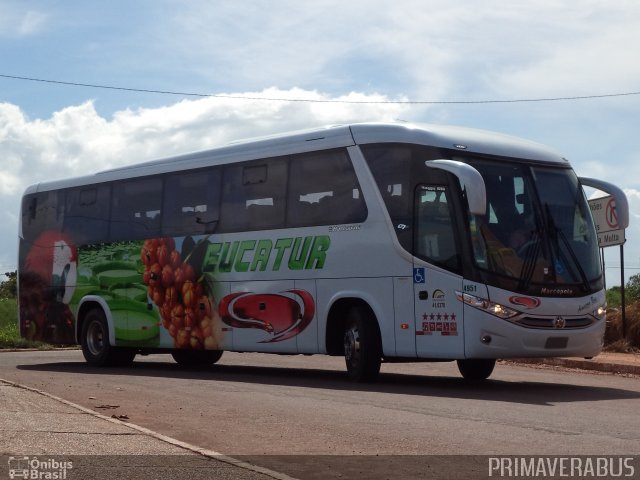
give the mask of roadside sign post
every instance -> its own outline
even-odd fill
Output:
[[[596,228],[598,239],[598,244],[602,252],[603,275],[605,275],[604,264],[604,256],[603,249],[610,246],[619,245],[620,249],[621,287],[622,331],[624,339],[627,335],[624,275],[624,256],[625,230],[619,226],[617,212],[615,206],[615,201],[612,196],[605,196],[588,201],[591,212]]]
[[[623,338],[627,338],[627,330],[625,308],[625,296],[624,273],[624,251],[623,244],[621,244],[620,247],[621,276],[621,296],[622,322]]]

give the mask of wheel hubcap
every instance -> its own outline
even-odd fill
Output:
[[[353,327],[345,331],[344,342],[344,352],[346,360],[350,362],[357,360],[360,349],[360,345],[359,334],[357,328]]]
[[[87,339],[87,347],[92,355],[97,356],[103,352],[105,343],[105,339],[104,332],[102,326],[99,322],[94,321],[90,324],[88,328]]]

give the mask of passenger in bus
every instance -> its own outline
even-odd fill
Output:
[[[532,215],[524,214],[520,214],[509,224],[514,225],[513,230],[509,233],[508,246],[520,254],[520,250],[529,242],[532,240],[533,234],[535,231],[535,224]]]

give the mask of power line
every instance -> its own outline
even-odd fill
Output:
[[[448,100],[436,101],[416,100],[396,101],[392,100],[384,101],[369,101],[325,99],[298,99],[274,97],[263,97],[221,94],[213,94],[146,89],[106,85],[75,82],[1,74],[2,78],[70,86],[144,93],[206,98],[215,98],[266,101],[312,103],[364,104],[391,104],[414,105],[490,104],[503,103],[526,103],[559,101],[582,100],[632,96],[640,95],[640,91],[592,95],[533,98],[509,99],[463,100]]]

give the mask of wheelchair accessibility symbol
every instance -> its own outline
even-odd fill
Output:
[[[414,268],[414,283],[417,284],[424,284],[426,279],[425,276],[425,269],[421,267],[416,267],[418,268]]]

